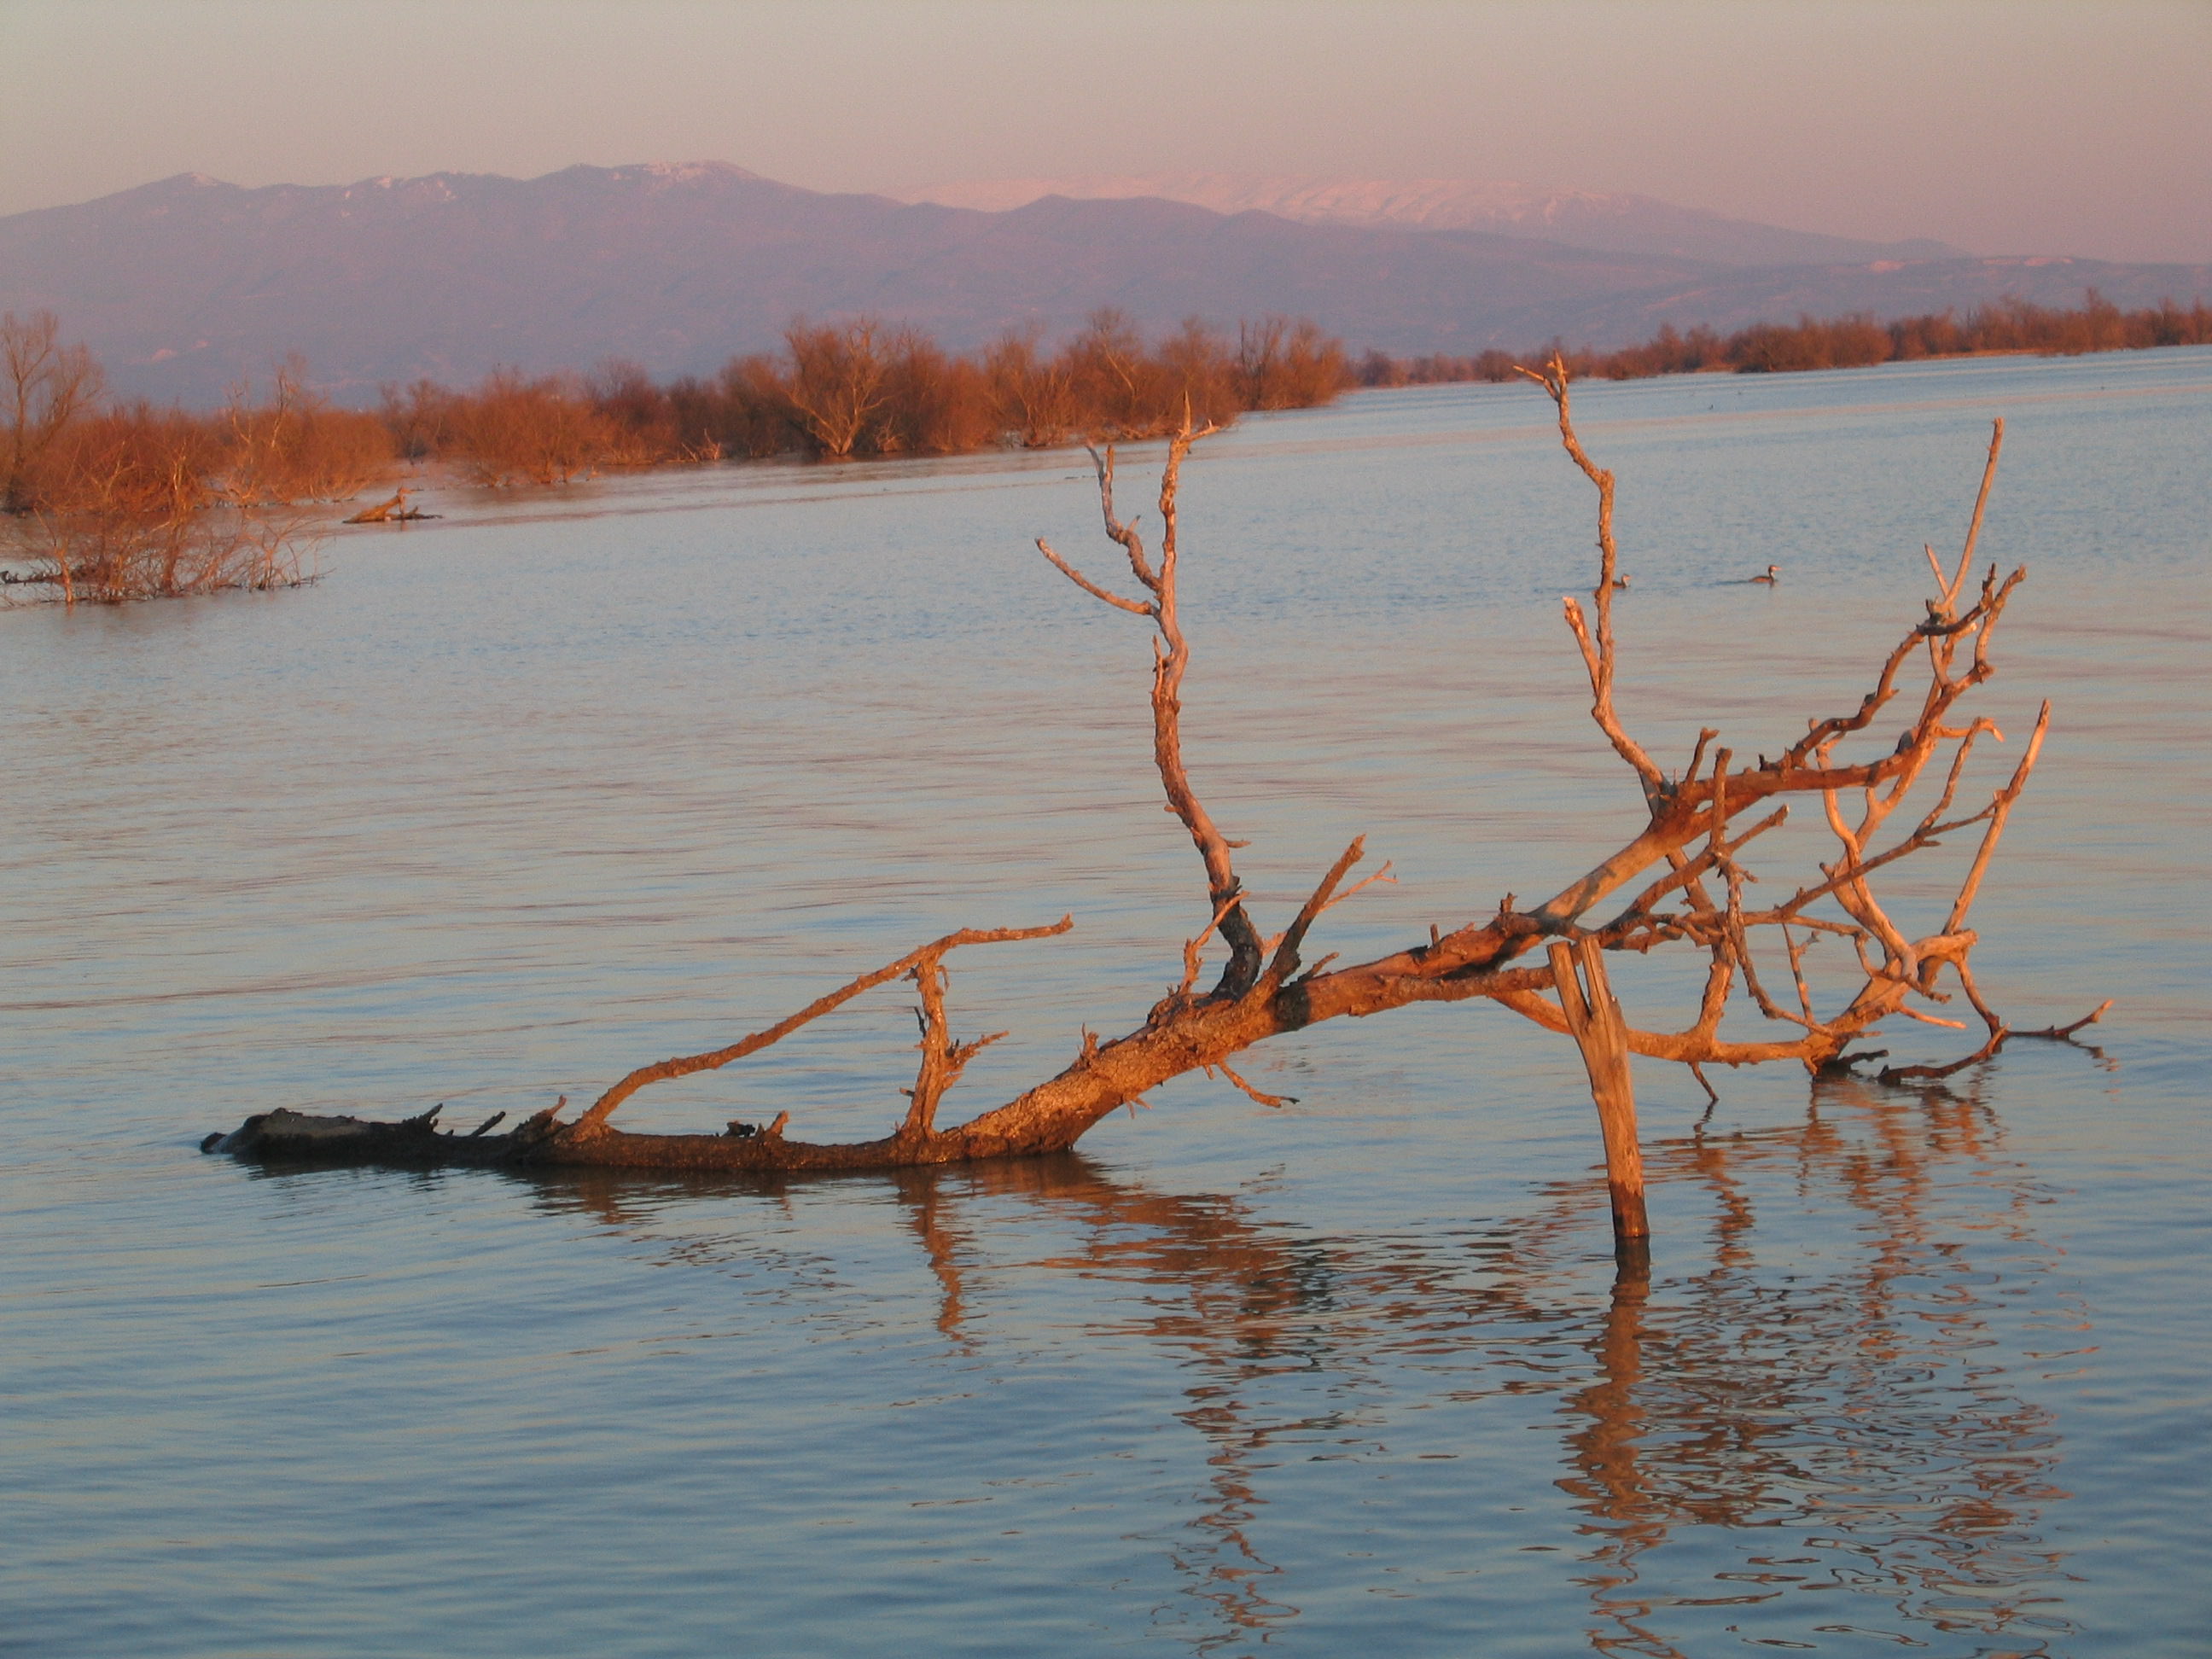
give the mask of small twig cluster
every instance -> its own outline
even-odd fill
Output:
[[[1575,599],[1565,601],[1568,623],[1582,649],[1594,694],[1593,717],[1642,784],[1651,817],[1646,838],[1658,842],[1668,869],[1593,933],[1609,948],[1644,951],[1679,939],[1701,945],[1711,958],[1698,1017],[1687,1029],[1671,1034],[1634,1033],[1632,1047],[1692,1065],[1795,1057],[1813,1068],[1851,1062],[1847,1046],[1891,1014],[1960,1030],[1964,1024],[1913,1005],[1949,1001],[1939,981],[1947,969],[1986,1027],[1987,1041],[1970,1056],[1946,1066],[1893,1067],[1884,1077],[1942,1076],[1990,1056],[2010,1034],[1978,989],[1968,958],[1977,938],[1966,923],[2009,815],[2038,760],[2051,716],[2046,702],[2012,777],[1975,811],[1953,811],[1978,739],[2003,736],[1989,718],[1960,719],[1957,705],[1995,672],[1990,652],[2000,619],[2025,570],[2002,578],[1992,565],[1962,610],[2002,444],[2003,422],[1996,422],[1969,529],[1955,569],[1949,574],[1926,547],[1938,594],[1883,662],[1873,686],[1850,713],[1808,720],[1807,732],[1778,757],[1736,771],[1729,748],[1707,749],[1719,733],[1704,729],[1684,774],[1669,779],[1626,731],[1613,706],[1611,605],[1616,575],[1612,476],[1590,462],[1572,427],[1567,372],[1557,356],[1540,370],[1522,370],[1554,399],[1564,447],[1598,489],[1601,568],[1593,630]],[[1839,854],[1779,903],[1753,908],[1744,895],[1755,877],[1740,856],[1747,845],[1787,818],[1786,802],[1737,831],[1735,821],[1784,795],[1817,793]],[[1940,930],[1911,939],[1875,891],[1875,872],[1979,826],[1980,843]],[[1841,1009],[1820,1016],[1804,970],[1808,949],[1822,935],[1850,942],[1862,981]],[[1908,724],[1888,754],[1856,763],[1839,757],[1838,745],[1865,731],[1902,696],[1905,670],[1921,658],[1927,673]],[[1727,1043],[1717,1036],[1721,1018],[1738,977],[1759,1014],[1798,1033],[1778,1043]],[[1752,942],[1760,928],[1775,930],[1796,1006],[1779,1002],[1762,981]],[[1936,800],[1901,836],[1880,846],[1881,833],[1933,767],[1943,780]],[[1812,913],[1826,899],[1838,915]]]

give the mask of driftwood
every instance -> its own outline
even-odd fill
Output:
[[[443,515],[429,514],[407,505],[408,489],[402,488],[391,498],[373,507],[368,507],[342,520],[345,525],[360,525],[412,522],[436,519]]]
[[[1566,368],[1558,359],[1528,374],[1554,400],[1562,445],[1596,490],[1599,566],[1589,603],[1568,597],[1564,617],[1585,665],[1596,726],[1640,785],[1644,819],[1616,852],[1529,908],[1508,896],[1493,912],[1363,964],[1304,960],[1310,933],[1326,911],[1389,872],[1349,882],[1364,852],[1355,839],[1278,933],[1267,934],[1248,908],[1228,840],[1203,805],[1183,764],[1179,699],[1191,656],[1177,610],[1179,473],[1200,432],[1185,428],[1170,441],[1158,501],[1161,521],[1157,557],[1115,510],[1114,449],[1092,453],[1105,532],[1128,565],[1134,594],[1091,578],[1040,539],[1042,555],[1085,593],[1146,623],[1152,636],[1153,757],[1169,809],[1188,831],[1206,880],[1201,925],[1181,951],[1181,977],[1139,1028],[1107,1042],[1091,1035],[1060,1073],[959,1125],[939,1127],[938,1107],[969,1060],[994,1037],[955,1042],[945,1006],[945,958],[962,947],[1042,939],[1073,924],[958,931],[911,951],[737,1043],[633,1070],[571,1121],[564,1098],[502,1134],[441,1133],[434,1112],[395,1124],[272,1112],[204,1145],[240,1155],[401,1164],[518,1164],[736,1170],[856,1170],[938,1164],[1062,1152],[1115,1109],[1186,1073],[1216,1070],[1261,1103],[1281,1103],[1249,1085],[1229,1062],[1265,1039],[1338,1018],[1370,1016],[1417,1003],[1488,1000],[1581,1040],[1606,1123],[1615,1212],[1627,1237],[1644,1228],[1627,1054],[1702,1067],[1795,1060],[1816,1075],[1874,1062],[1887,1052],[1852,1048],[1893,1017],[1965,1029],[1929,1008],[1960,994],[1986,1029],[1980,1046],[1956,1063],[1882,1071],[1880,1081],[1943,1076],[1992,1055],[2014,1035],[2065,1038],[2081,1025],[2015,1034],[1985,1000],[1972,971],[1969,913],[2049,726],[2047,702],[2009,779],[1977,805],[1958,803],[1970,756],[1996,725],[1960,706],[1994,672],[1991,641],[2024,573],[1974,574],[1975,552],[2003,437],[1997,422],[1965,545],[1951,573],[1929,551],[1937,591],[1877,668],[1856,705],[1808,721],[1805,734],[1778,756],[1745,765],[1707,729],[1680,774],[1667,773],[1627,730],[1615,708],[1613,604],[1621,586],[1613,525],[1614,479],[1585,453],[1572,425]],[[811,1143],[787,1136],[787,1113],[764,1128],[734,1123],[725,1133],[631,1134],[608,1119],[643,1086],[732,1063],[872,988],[903,977],[919,988],[921,1061],[904,1114],[885,1136],[857,1143]],[[1601,952],[1692,949],[1707,960],[1696,1015],[1677,1030],[1628,1025],[1606,988]],[[1942,927],[1909,939],[1876,895],[1878,875],[1968,830],[1979,840]],[[1746,849],[1808,798],[1822,811],[1837,852],[1770,904],[1750,904]],[[1856,987],[1831,1012],[1817,1012],[1805,957],[1823,938],[1855,953]],[[1721,1036],[1723,1009],[1739,991],[1778,1031],[1757,1042]],[[1893,743],[1847,754],[1900,699],[1910,722]],[[1890,819],[1923,780],[1934,787],[1935,804],[1884,841]],[[1218,939],[1227,958],[1211,988],[1199,988],[1204,953]],[[1583,992],[1568,958],[1578,958],[1592,987]]]

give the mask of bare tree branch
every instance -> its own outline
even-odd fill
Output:
[[[1615,709],[1613,477],[1592,459],[1574,429],[1565,362],[1525,373],[1554,399],[1563,447],[1598,492],[1599,580],[1589,605],[1566,600],[1566,622],[1590,680],[1593,719],[1642,787],[1644,818],[1616,849],[1533,908],[1509,896],[1492,912],[1371,961],[1340,966],[1334,953],[1302,969],[1302,954],[1325,911],[1389,872],[1345,887],[1364,846],[1353,840],[1272,942],[1259,931],[1224,836],[1190,784],[1181,744],[1182,692],[1191,655],[1178,607],[1180,472],[1201,431],[1188,423],[1170,440],[1160,482],[1161,539],[1156,562],[1136,526],[1115,512],[1114,449],[1092,450],[1103,525],[1147,599],[1130,599],[1089,579],[1040,538],[1042,556],[1085,593],[1152,623],[1153,757],[1167,807],[1188,830],[1206,875],[1206,921],[1182,948],[1181,981],[1135,1030],[1107,1041],[1085,1029],[1079,1053],[1057,1075],[951,1129],[935,1122],[943,1097],[972,1057],[1000,1034],[956,1042],[945,1015],[944,957],[963,945],[1044,937],[1071,927],[959,932],[919,948],[731,1046],[638,1068],[610,1089],[572,1126],[543,1112],[506,1135],[459,1140],[423,1122],[356,1126],[343,1135],[351,1157],[395,1161],[536,1161],[735,1169],[871,1168],[997,1158],[1066,1149],[1103,1118],[1176,1076],[1216,1069],[1261,1104],[1281,1104],[1241,1078],[1229,1061],[1256,1043],[1326,1021],[1431,1002],[1492,1000],[1555,1032],[1572,1026],[1555,967],[1522,961],[1549,941],[1573,940],[1577,961],[1601,951],[1645,952],[1680,944],[1705,954],[1704,985],[1693,1013],[1677,1030],[1607,1024],[1617,1050],[1684,1063],[1710,1096],[1704,1067],[1795,1061],[1814,1073],[1881,1059],[1887,1051],[1854,1048],[1893,1014],[1955,1030],[1963,1022],[1929,1010],[1950,1001],[1947,971],[1988,1029],[1984,1042],[1961,1061],[1885,1071],[1887,1079],[1940,1077],[1994,1055],[2012,1034],[1973,978],[1970,917],[2010,813],[2033,769],[2051,719],[2047,704],[2010,779],[1975,811],[1954,808],[1990,720],[1959,708],[1995,672],[1990,643],[2023,574],[1989,571],[1962,610],[2002,436],[1996,428],[1957,574],[1929,554],[1938,592],[1884,657],[1856,708],[1806,721],[1806,735],[1778,757],[1746,766],[1705,727],[1681,776],[1668,781],[1626,730]],[[781,1123],[747,1136],[626,1135],[605,1122],[617,1106],[646,1085],[728,1064],[902,974],[919,986],[921,1060],[903,1118],[894,1133],[872,1141],[819,1146],[784,1138]],[[1915,938],[1877,890],[1893,866],[1940,850],[1943,837],[1977,824],[1982,836],[1940,929]],[[1817,796],[1838,854],[1763,908],[1745,900],[1759,875],[1748,856],[1800,795]],[[1916,659],[1926,670],[1905,728],[1887,750],[1849,758],[1840,752],[1910,691]],[[224,1143],[237,1151],[304,1144],[307,1120],[253,1121]],[[1761,1042],[1723,1034],[1739,986],[1752,1012],[1783,1031]],[[1758,962],[1764,927],[1786,967],[1790,1007],[1767,994]],[[1203,950],[1218,931],[1231,958],[1213,989],[1195,993]],[[1923,782],[1936,798],[1899,835],[1887,826]],[[1831,935],[1850,941],[1857,982],[1839,951],[1812,964],[1812,945]],[[1592,908],[1624,889],[1633,895],[1611,920],[1591,926]],[[2064,1041],[2109,1005],[2073,1025],[2033,1034]]]
[[[1065,933],[1073,927],[1073,916],[1065,916],[1057,922],[1045,927],[985,930],[963,929],[926,945],[881,968],[859,976],[771,1026],[725,1047],[701,1054],[676,1057],[635,1069],[603,1093],[567,1132],[571,1140],[589,1137],[626,1099],[649,1085],[719,1068],[769,1046],[866,990],[927,965],[933,971],[945,952],[966,945],[1030,939]]]
[[[1568,372],[1563,358],[1556,352],[1549,362],[1536,371],[1516,364],[1516,373],[1540,385],[1556,404],[1563,447],[1598,491],[1599,580],[1591,594],[1597,618],[1594,639],[1578,603],[1571,597],[1563,601],[1567,621],[1584,656],[1594,696],[1591,714],[1619,754],[1637,772],[1648,798],[1656,798],[1665,789],[1663,775],[1644,750],[1629,737],[1614,711],[1613,691],[1616,656],[1612,617],[1613,596],[1619,584],[1618,556],[1613,531],[1614,475],[1597,466],[1583,449],[1571,423]]]
[[[1158,568],[1151,563],[1133,521],[1124,523],[1116,514],[1114,500],[1115,453],[1112,446],[1091,450],[1106,533],[1123,549],[1136,580],[1154,596],[1148,605],[1127,600],[1083,577],[1040,539],[1037,545],[1048,559],[1085,591],[1125,611],[1150,617],[1156,627],[1152,697],[1155,761],[1170,809],[1183,823],[1200,855],[1207,880],[1209,908],[1231,952],[1214,997],[1239,997],[1250,988],[1259,975],[1262,951],[1257,930],[1245,913],[1228,839],[1218,830],[1190,783],[1182,753],[1181,694],[1191,653],[1180,620],[1176,576],[1179,558],[1177,498],[1182,468],[1194,442],[1211,433],[1212,427],[1194,428],[1187,421],[1170,438],[1158,497],[1163,528]]]

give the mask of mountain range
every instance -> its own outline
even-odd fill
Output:
[[[1312,317],[1352,347],[1401,354],[1524,348],[1555,336],[1602,348],[1645,337],[1663,323],[1734,328],[1757,319],[1866,311],[1886,316],[1971,306],[2011,294],[2048,306],[2076,305],[2089,285],[2124,306],[2212,293],[2212,266],[2125,264],[2061,257],[1974,258],[1939,245],[1857,243],[1723,218],[1638,198],[1571,197],[1443,184],[1158,179],[1206,203],[1146,195],[1049,193],[998,209],[804,190],[720,162],[570,168],[530,180],[465,173],[248,189],[187,173],[83,204],[0,216],[0,309],[52,311],[102,359],[118,392],[204,407],[291,349],[306,354],[313,380],[344,403],[373,402],[378,385],[428,376],[459,385],[502,364],[537,374],[629,358],[658,376],[712,372],[733,354],[774,349],[790,319],[866,313],[921,327],[952,349],[974,349],[1012,326],[1060,336],[1100,307],[1118,307],[1149,331],[1196,315],[1223,326],[1271,313]]]
[[[1350,179],[1313,176],[1169,173],[960,182],[902,195],[900,199],[1003,212],[1054,194],[1074,199],[1160,198],[1197,205],[1226,216],[1258,210],[1299,222],[1425,230],[1476,230],[1613,253],[1656,255],[1703,263],[1741,265],[1954,259],[1969,257],[1963,250],[1930,239],[1880,243],[1800,231],[1729,217],[1636,194],[1549,191],[1512,183],[1442,179],[1404,180]]]

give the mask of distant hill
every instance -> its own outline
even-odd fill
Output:
[[[2127,306],[2212,290],[2209,268],[2085,261],[1877,259],[1755,265],[1657,252],[1577,246],[1492,230],[1297,222],[1268,211],[1224,212],[1163,199],[1042,199],[1003,212],[805,191],[712,162],[567,170],[530,180],[466,174],[251,190],[186,174],[84,204],[0,217],[0,308],[58,312],[69,337],[92,345],[120,392],[204,406],[289,349],[305,352],[314,378],[345,401],[371,401],[377,384],[425,375],[464,383],[501,364],[538,373],[626,356],[659,376],[711,372],[734,353],[773,349],[789,319],[868,313],[924,327],[950,348],[972,349],[1013,325],[1062,334],[1100,306],[1119,306],[1149,330],[1196,314],[1221,325],[1272,313],[1312,316],[1352,346],[1403,353],[1525,347],[1561,332],[1578,344],[1626,344],[1664,320],[1734,327],[1760,318],[1864,309],[1892,315],[2017,294],[2042,304],[2074,305],[2089,283]]]
[[[1053,194],[1081,200],[1155,198],[1201,206],[1225,215],[1259,210],[1300,222],[1421,230],[1475,230],[1610,252],[1652,255],[1739,266],[1969,258],[1962,249],[1930,240],[1878,243],[1795,230],[1726,216],[1634,194],[1546,191],[1517,184],[1450,179],[1376,180],[1288,175],[1165,173],[1153,174],[970,181],[909,192],[901,198],[992,211],[1008,210]]]

